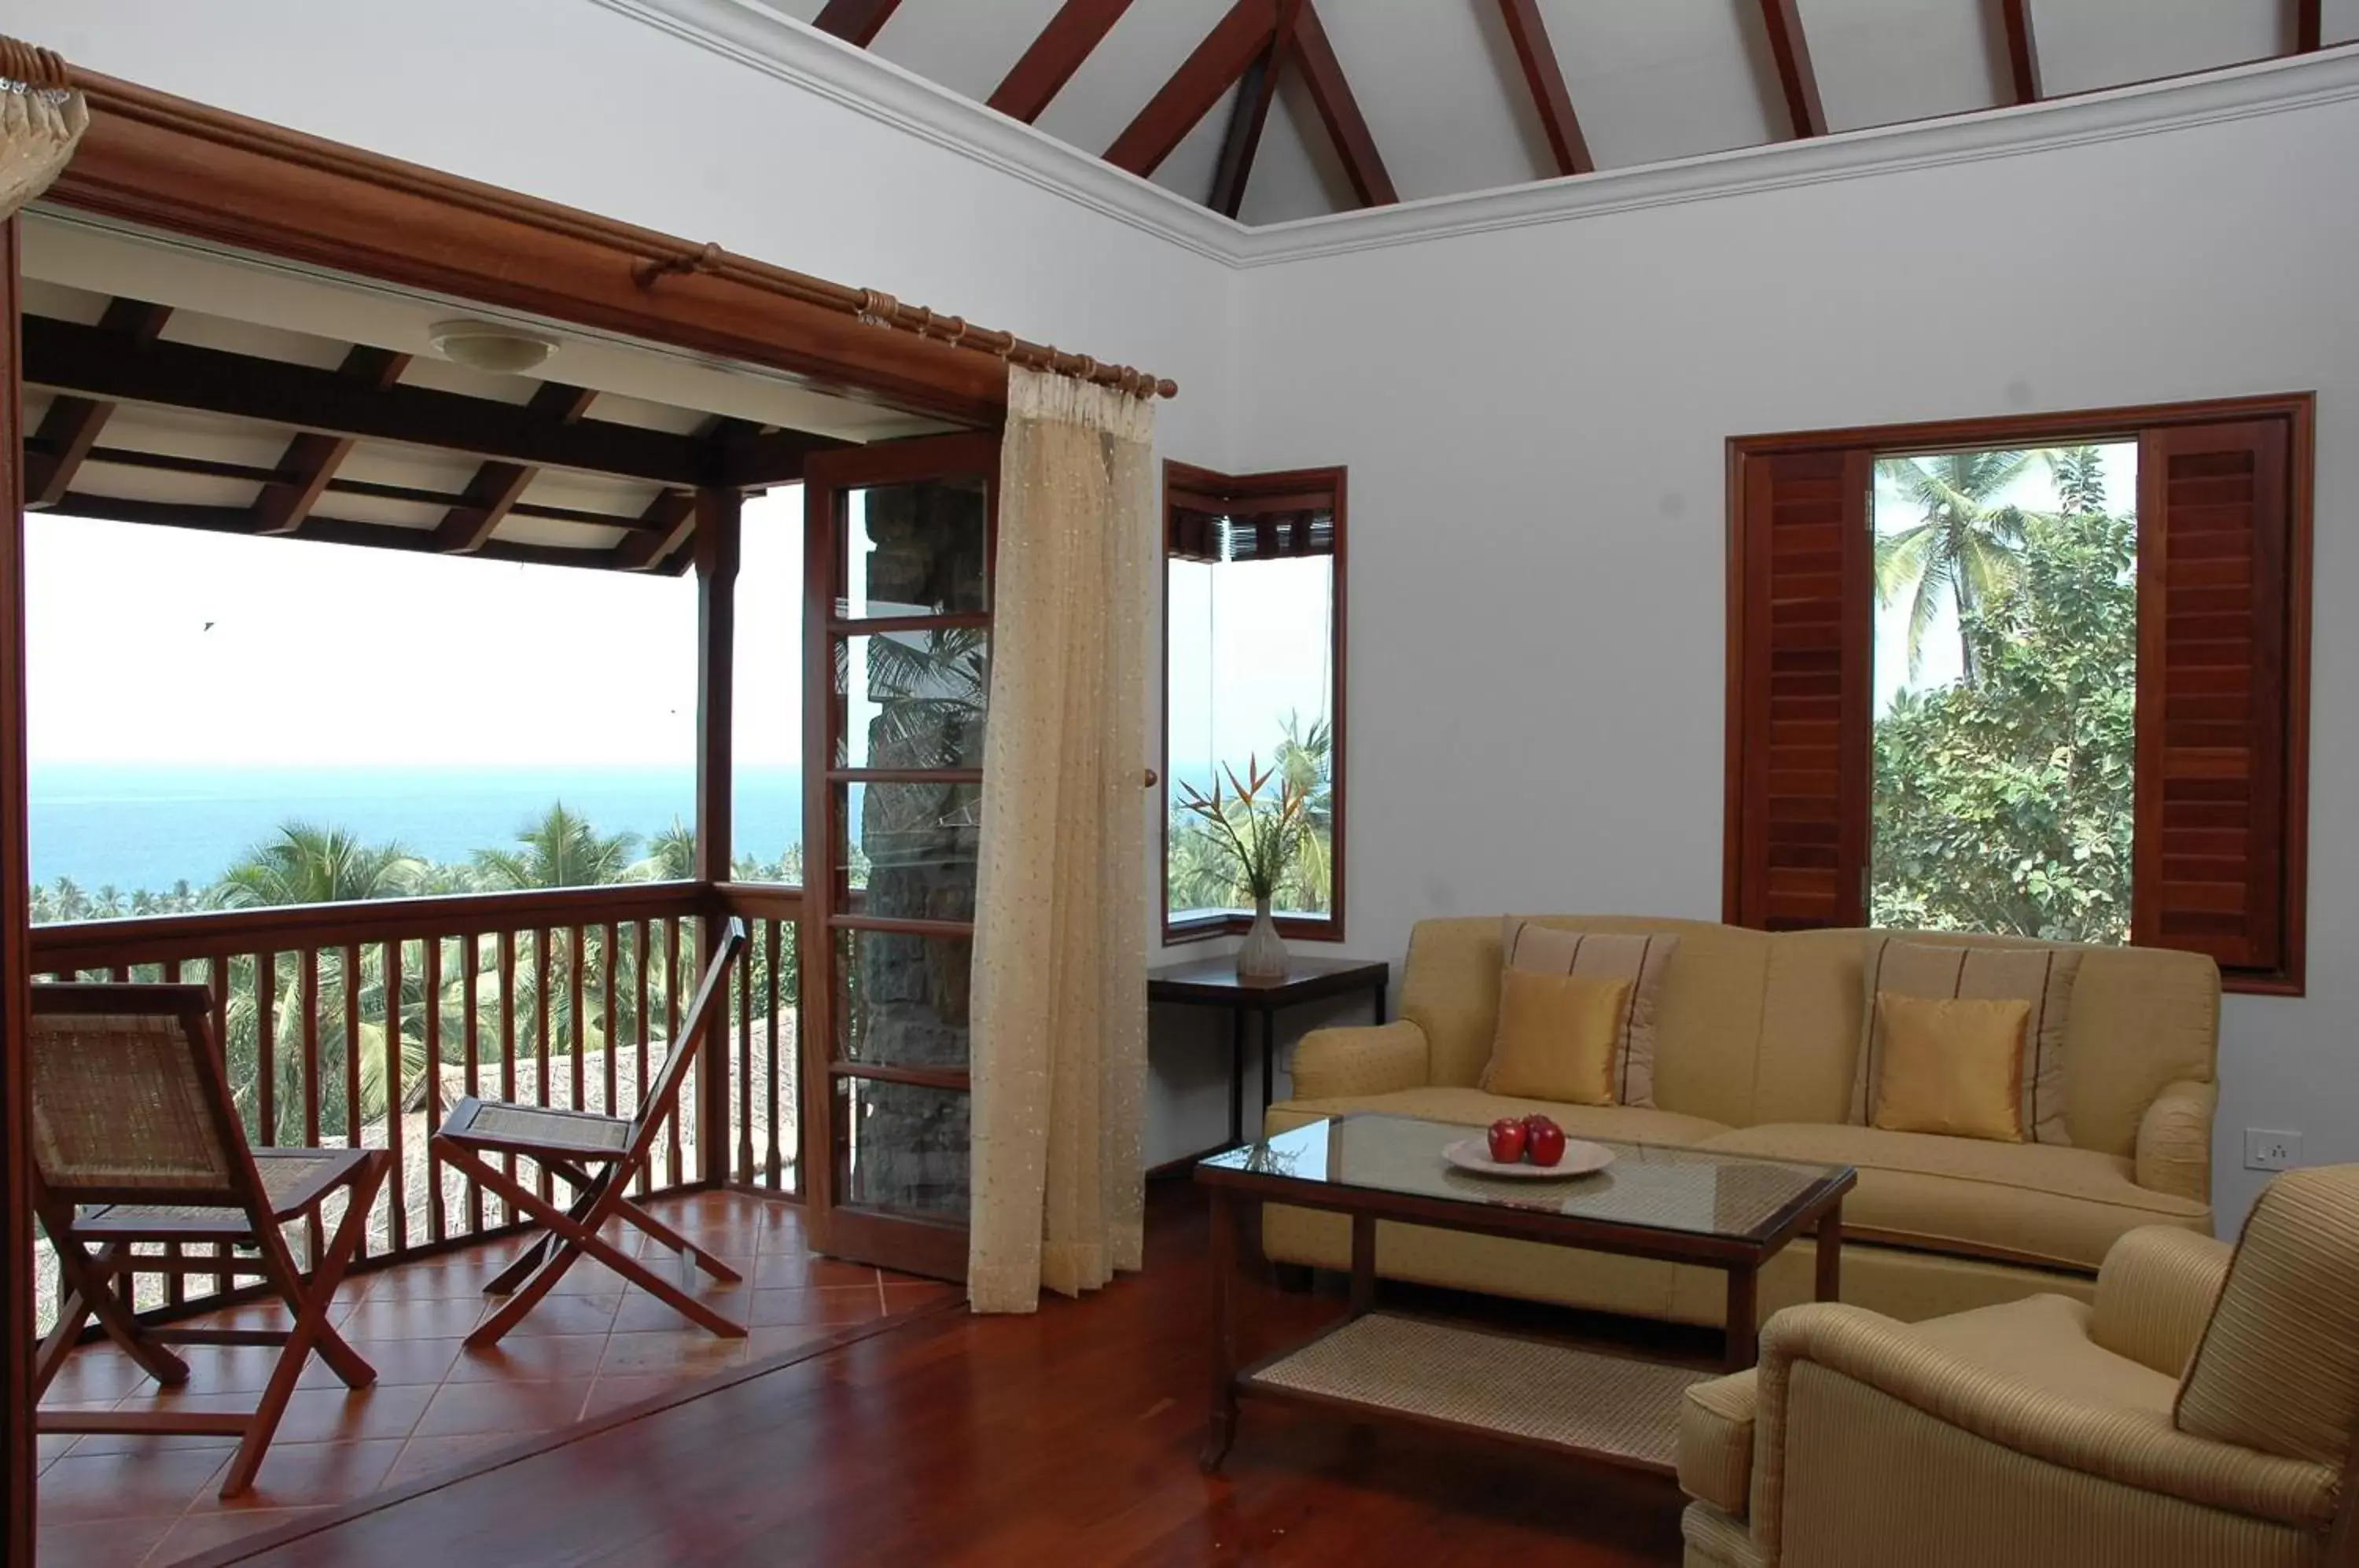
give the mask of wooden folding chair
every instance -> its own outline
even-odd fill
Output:
[[[29,1067],[35,1210],[58,1257],[67,1294],[55,1327],[35,1352],[35,1398],[55,1378],[91,1318],[161,1385],[181,1386],[190,1371],[169,1344],[277,1345],[282,1352],[253,1411],[140,1412],[38,1410],[36,1428],[43,1433],[132,1432],[241,1435],[242,1441],[219,1492],[225,1498],[247,1491],[314,1348],[350,1388],[369,1387],[376,1374],[328,1322],[336,1290],[365,1236],[370,1210],[390,1164],[380,1149],[250,1149],[211,1036],[212,995],[200,985],[41,984],[32,986]],[[136,1272],[262,1277],[294,1314],[288,1330],[192,1328],[141,1323],[114,1282]],[[281,1227],[312,1214],[336,1191],[348,1194],[343,1215],[308,1279],[296,1265]],[[138,1247],[212,1243],[218,1257],[137,1253]]]
[[[631,1118],[473,1098],[460,1099],[429,1147],[435,1160],[447,1161],[539,1222],[544,1228],[485,1289],[485,1293],[509,1297],[465,1341],[472,1349],[493,1346],[541,1300],[580,1257],[587,1254],[717,1335],[740,1338],[747,1331],[693,1295],[699,1268],[723,1283],[735,1283],[741,1276],[626,1198],[625,1189],[649,1159],[662,1125],[675,1109],[688,1069],[725,1006],[725,978],[747,939],[742,921],[729,920],[658,1077]],[[677,1279],[663,1278],[599,1234],[609,1219],[619,1219],[649,1235],[678,1256]],[[574,1195],[563,1210],[484,1158],[494,1154],[524,1156],[565,1181]]]

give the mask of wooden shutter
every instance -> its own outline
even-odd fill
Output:
[[[1865,924],[1870,776],[1872,546],[1868,511],[1873,484],[1872,456],[1864,448],[1744,453],[1740,458],[1732,576],[1728,855],[1723,901],[1731,921],[1776,931]]]
[[[2136,942],[2205,952],[2231,974],[2298,980],[2301,771],[2306,751],[2298,738],[2306,692],[2307,590],[2295,541],[2291,420],[2269,419],[2150,428],[2141,438],[2138,687],[2133,931]]]

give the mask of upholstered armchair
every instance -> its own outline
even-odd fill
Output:
[[[1680,1416],[1679,1474],[1693,1502],[1683,1518],[1687,1568],[2274,1568],[2359,1563],[2359,1504],[2352,1497],[2354,1421],[2359,1421],[2359,1165],[2292,1172],[2275,1181],[2254,1209],[2236,1248],[2174,1227],[2132,1230],[2105,1257],[2093,1307],[2052,1294],[1907,1325],[1854,1307],[1829,1303],[1785,1310],[1765,1327],[1757,1369],[1693,1388]]]

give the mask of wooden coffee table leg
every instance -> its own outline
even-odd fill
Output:
[[[1840,1301],[1841,1298],[1841,1281],[1843,1231],[1841,1218],[1841,1203],[1839,1199],[1820,1219],[1817,1229],[1816,1252],[1815,1300],[1821,1302]]]
[[[1365,1314],[1374,1306],[1375,1276],[1375,1217],[1366,1214],[1354,1214],[1352,1220],[1352,1267],[1349,1301],[1349,1314],[1355,1318]]]
[[[1207,1474],[1218,1471],[1233,1443],[1238,1420],[1236,1377],[1239,1363],[1235,1321],[1238,1229],[1235,1202],[1226,1192],[1214,1188],[1211,1194],[1211,1271],[1213,1342],[1211,1416],[1199,1463]]]
[[[1753,1367],[1757,1357],[1757,1269],[1750,1263],[1730,1266],[1727,1276],[1725,1338],[1725,1365],[1731,1372]]]

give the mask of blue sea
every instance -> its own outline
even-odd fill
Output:
[[[560,800],[606,834],[629,832],[645,840],[694,813],[690,769],[627,768],[238,768],[35,764],[30,772],[30,852],[36,884],[69,877],[85,888],[167,889],[181,879],[201,888],[289,819],[349,829],[370,842],[397,841],[410,853],[435,862],[463,863],[473,850],[511,844],[523,826]],[[746,769],[735,779],[734,847],[736,857],[773,860],[801,837],[800,775],[793,768]]]

